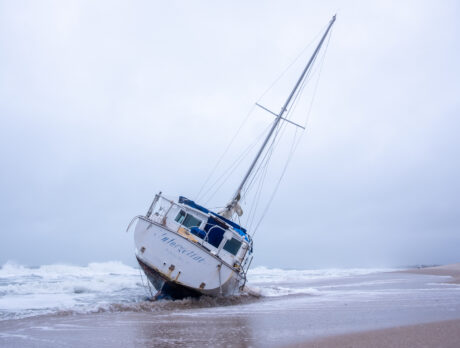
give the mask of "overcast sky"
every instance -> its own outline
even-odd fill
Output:
[[[460,41],[459,6],[457,1],[116,1],[0,1],[0,265],[10,260],[30,266],[58,262],[82,264],[95,261],[119,260],[135,265],[133,235],[124,231],[132,216],[145,213],[155,193],[161,190],[170,197],[184,195],[196,200],[198,191],[256,101],[337,13],[337,18],[321,69],[317,71],[310,92],[306,90],[294,121],[302,123],[308,118],[307,127],[275,198],[255,236],[255,265],[296,268],[337,267],[371,267],[460,262]],[[215,175],[270,124],[272,116],[256,111],[250,115]],[[295,127],[290,125],[268,170],[274,176],[265,183],[264,190],[269,196],[284,165]],[[293,75],[300,73],[301,65],[296,64],[261,101],[277,112],[288,92]],[[226,204],[242,174],[240,169],[208,203],[211,207]],[[306,49],[298,64],[304,64],[311,50]],[[312,112],[305,112],[314,93]]]

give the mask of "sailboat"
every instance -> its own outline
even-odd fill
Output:
[[[245,289],[247,274],[253,255],[253,241],[248,231],[234,220],[243,214],[240,202],[243,190],[274,133],[283,121],[298,125],[284,117],[289,107],[316,58],[336,18],[333,16],[314,51],[279,113],[275,113],[258,104],[256,104],[276,117],[262,144],[232,198],[222,211],[215,212],[181,195],[177,200],[169,199],[161,193],[156,194],[146,214],[134,217],[128,227],[136,222],[134,233],[135,255],[140,266],[150,282],[158,292],[156,296],[166,296],[173,299],[179,299],[204,295],[213,296],[222,296],[236,294]]]

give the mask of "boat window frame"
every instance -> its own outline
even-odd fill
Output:
[[[200,228],[200,227],[203,223],[204,220],[189,212],[181,207],[179,211],[174,219],[174,221],[185,228],[189,230],[194,227]],[[198,225],[194,225],[188,226],[183,223],[187,220],[188,216],[190,216],[194,219],[198,221],[199,223]],[[178,219],[178,218],[181,214],[181,218]]]
[[[236,257],[241,248],[243,244],[243,240],[237,237],[240,237],[235,235],[234,233],[232,237],[228,239],[224,239],[223,244],[221,249],[232,255]],[[232,243],[232,241],[235,241],[239,243],[239,245],[234,254],[232,251],[225,248],[228,242]]]
[[[185,219],[187,215],[187,212],[185,210],[181,209],[179,209],[179,211],[174,219],[174,221],[181,225],[182,225],[182,223]]]

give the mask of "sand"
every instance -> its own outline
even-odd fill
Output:
[[[403,347],[414,348],[431,348],[435,347],[444,348],[456,348],[460,347],[460,320],[453,320],[451,321],[445,321],[415,325],[392,328],[379,330],[375,330],[343,335],[328,337],[290,346],[293,347],[318,348],[345,348],[349,347],[358,348],[399,348]]]
[[[429,267],[416,269],[412,269],[404,271],[405,272],[413,273],[418,274],[426,274],[431,275],[448,276],[452,278],[446,282],[456,284],[460,284],[460,263],[454,263],[456,264],[442,265],[444,266]]]

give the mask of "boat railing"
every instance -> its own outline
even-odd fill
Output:
[[[181,209],[183,209],[183,205],[175,202],[162,196],[160,191],[160,194],[156,194],[154,199],[146,215],[146,217],[153,221],[154,221],[163,225],[166,225],[167,220],[169,212],[171,211],[172,207],[176,206]],[[204,242],[207,242],[209,233],[212,228],[207,231],[205,238],[198,237],[203,240],[199,244],[203,245]],[[176,232],[179,232],[180,228],[186,227],[179,223],[178,224]]]
[[[154,199],[146,215],[146,217],[153,221],[154,221],[163,225],[166,225],[167,218],[168,214],[173,206],[178,205],[177,203],[162,196],[160,191],[160,193],[155,195]]]

